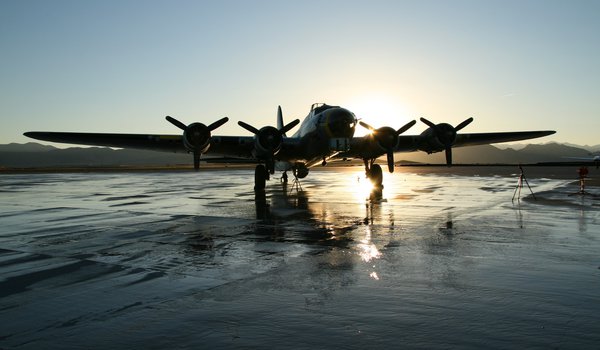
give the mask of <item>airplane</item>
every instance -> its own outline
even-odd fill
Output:
[[[583,161],[590,162],[594,162],[597,170],[600,166],[600,155],[595,155],[597,156],[589,157],[562,157],[565,158],[570,159]]]
[[[447,165],[452,166],[452,148],[457,147],[523,140],[551,135],[556,131],[531,131],[458,134],[458,132],[471,123],[474,118],[468,118],[456,126],[445,123],[435,124],[424,118],[419,118],[428,128],[418,135],[407,136],[401,135],[417,123],[414,119],[398,129],[387,126],[375,128],[359,119],[349,110],[339,106],[315,103],[297,131],[290,138],[286,134],[301,122],[298,118],[285,125],[280,105],[277,111],[277,127],[269,126],[257,128],[242,121],[237,122],[241,127],[251,132],[255,136],[212,136],[212,132],[229,120],[226,116],[208,125],[196,121],[187,125],[168,115],[165,119],[183,131],[181,135],[60,132],[33,131],[24,133],[25,136],[39,140],[63,143],[174,152],[192,153],[195,171],[199,169],[201,156],[205,154],[215,157],[225,157],[250,163],[257,163],[255,170],[255,191],[265,190],[266,182],[276,170],[283,172],[283,178],[287,180],[287,171],[291,171],[296,180],[306,177],[310,168],[320,164],[325,166],[329,161],[355,159],[362,159],[366,174],[376,189],[383,189],[383,176],[381,166],[375,162],[380,157],[386,155],[388,171],[394,173],[394,153],[420,151],[431,153],[445,151]],[[355,137],[354,132],[358,123],[371,132],[365,136]]]

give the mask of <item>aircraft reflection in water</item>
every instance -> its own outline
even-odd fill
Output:
[[[339,199],[344,203],[331,202],[315,199],[311,202],[310,191],[299,191],[282,182],[281,188],[272,188],[266,193],[262,191],[255,191],[256,218],[260,221],[263,233],[277,235],[283,235],[288,227],[291,232],[300,231],[303,233],[297,238],[305,242],[313,242],[321,245],[334,246],[356,252],[365,263],[381,256],[377,245],[384,247],[387,239],[399,233],[399,227],[395,227],[394,207],[387,207],[386,214],[382,214],[382,206],[385,200],[372,201],[373,196],[381,196],[381,191],[365,181],[354,186],[354,192],[346,193],[350,198]],[[378,245],[371,240],[371,230],[378,229]],[[339,189],[335,188],[331,194],[335,196]]]
[[[376,188],[383,189],[383,177],[381,167],[375,160],[385,155],[389,173],[394,171],[394,153],[420,151],[431,153],[445,151],[447,165],[452,165],[452,148],[457,147],[523,140],[551,135],[554,131],[505,132],[457,134],[472,122],[474,118],[468,118],[455,127],[446,123],[435,124],[424,118],[419,119],[429,127],[419,135],[401,135],[416,124],[414,119],[398,129],[387,126],[375,128],[363,121],[359,122],[354,113],[342,107],[323,104],[313,104],[309,113],[293,136],[287,138],[287,133],[301,122],[298,118],[285,125],[280,106],[277,115],[277,127],[266,126],[259,129],[242,121],[237,122],[241,127],[250,132],[255,136],[211,136],[213,131],[228,121],[227,116],[207,125],[197,122],[187,125],[168,115],[165,119],[182,130],[182,135],[128,134],[50,132],[25,132],[26,136],[39,140],[77,144],[174,152],[187,152],[193,155],[194,168],[199,169],[201,155],[205,154],[212,157],[212,161],[232,160],[257,164],[255,171],[255,190],[264,190],[266,182],[276,171],[291,172],[296,180],[306,177],[311,167],[326,164],[331,161],[349,159],[361,159],[364,164],[366,176],[371,180]],[[371,133],[362,137],[353,136],[357,123],[368,129]]]
[[[373,224],[377,224],[379,229],[387,226],[391,231],[394,225],[393,212],[389,218],[383,219],[381,215],[381,204],[375,201],[369,201],[361,203],[348,203],[349,208],[343,212],[330,208],[331,203],[319,202],[310,202],[309,192],[292,189],[286,183],[282,183],[281,188],[272,189],[268,192],[269,198],[264,191],[255,191],[256,218],[260,221],[255,233],[268,236],[272,239],[283,239],[287,241],[299,241],[305,244],[310,244],[314,243],[321,247],[334,247],[343,251],[351,252],[350,256],[342,256],[333,252],[324,260],[328,265],[342,267],[347,270],[353,269],[356,262],[352,256],[359,257],[362,262],[369,262],[382,256],[378,246],[384,249],[386,242],[392,235],[379,235],[377,244],[372,239]],[[370,271],[370,278],[378,279],[377,271]],[[372,191],[382,193],[374,188]]]
[[[276,187],[272,188],[269,192],[269,199],[265,191],[255,191],[255,196],[256,218],[260,220],[271,221],[297,214],[302,215],[302,219],[309,220],[321,216],[320,222],[329,227],[333,226],[327,223],[339,221],[327,215],[326,203],[313,203],[312,207],[309,206],[309,192],[304,190],[297,185],[282,181],[280,188]],[[344,194],[351,196],[356,201],[350,205],[360,206],[364,205],[366,213],[364,219],[359,222],[366,224],[373,224],[373,220],[374,208],[380,208],[379,203],[384,201],[382,189],[369,182],[361,181],[360,177],[357,177],[357,184],[352,187],[353,191]],[[353,223],[357,222],[357,213],[353,211]],[[323,211],[318,212],[314,207],[321,206]],[[336,226],[336,230],[340,229]]]

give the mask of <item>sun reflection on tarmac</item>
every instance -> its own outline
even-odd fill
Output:
[[[365,234],[364,238],[360,240],[360,244],[358,246],[360,258],[365,262],[370,262],[374,259],[380,258],[381,254],[375,245],[371,242],[371,231],[370,227],[368,227]]]
[[[365,172],[361,168],[361,170],[354,171],[349,173],[347,183],[352,185],[348,187],[351,194],[354,200],[358,202],[362,202],[368,199],[373,189],[373,185],[370,180],[366,178]]]

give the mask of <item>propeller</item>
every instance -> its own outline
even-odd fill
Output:
[[[254,134],[256,138],[256,144],[255,146],[260,156],[265,157],[269,166],[269,171],[273,174],[273,157],[278,151],[282,143],[283,136],[300,122],[300,119],[296,119],[278,129],[271,126],[266,126],[258,129],[253,126],[242,121],[238,121],[238,125]],[[280,108],[278,113],[280,113]]]
[[[261,146],[266,150],[274,150],[280,145],[282,136],[294,127],[300,122],[298,118],[279,129],[269,126],[264,127],[259,130],[251,125],[246,123],[242,121],[238,121],[238,125],[251,132],[256,135],[259,141]]]
[[[471,117],[465,120],[455,127],[453,127],[449,124],[444,123],[440,124],[435,124],[421,116],[420,120],[431,128],[434,132],[435,136],[438,140],[444,147],[447,165],[450,166],[452,165],[452,146],[454,143],[456,138],[457,132],[464,128],[472,122],[473,118]]]
[[[194,169],[198,171],[201,154],[207,147],[211,137],[211,132],[226,123],[229,119],[226,117],[220,119],[207,126],[201,123],[195,122],[187,126],[178,120],[170,116],[166,116],[166,120],[182,130],[183,130],[183,141],[186,148],[193,153],[194,165]]]
[[[394,168],[394,148],[398,143],[398,136],[406,131],[412,127],[416,122],[414,119],[397,130],[390,127],[383,127],[376,129],[371,126],[363,121],[359,121],[360,125],[371,131],[378,144],[384,149],[386,150],[387,158],[387,163],[389,172],[393,174]]]
[[[283,129],[284,126],[283,117],[281,106],[279,104],[277,112],[277,128],[279,129]],[[284,131],[283,136],[286,136]]]

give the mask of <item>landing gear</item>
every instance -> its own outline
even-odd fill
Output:
[[[274,159],[267,159],[266,162],[265,167],[266,165],[266,169],[268,172],[268,174],[274,174],[275,170],[275,163]],[[268,177],[267,180],[269,179]]]
[[[268,179],[269,175],[264,165],[260,164],[258,164],[255,169],[255,188],[254,186],[255,191],[264,191],[266,184],[266,180]]]
[[[369,177],[374,186],[379,189],[383,189],[383,183],[382,185],[383,180],[383,176],[381,166],[377,164],[375,164],[371,166],[370,173]]]
[[[374,160],[369,160],[364,160],[366,176],[373,184],[375,191],[381,191],[384,187],[382,183],[383,181],[383,175],[382,170],[380,165],[374,164]]]

